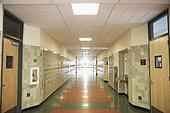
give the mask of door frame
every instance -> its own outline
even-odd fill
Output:
[[[150,112],[152,113],[153,107],[156,111],[157,110],[160,112],[159,110],[152,106],[151,101],[151,87],[152,83],[151,79],[150,66],[151,65],[150,62],[150,42],[156,40],[165,36],[168,36],[168,44],[169,48],[168,46],[169,51],[168,49],[169,53],[169,71],[170,69],[170,16],[169,18],[170,14],[170,9],[167,9],[165,10],[161,13],[152,19],[148,22],[148,41],[149,39],[148,44],[148,52],[149,60],[148,58],[149,62],[149,77],[150,81],[149,86],[150,104]],[[165,15],[166,13],[167,15],[168,29],[168,33],[155,37],[153,37],[153,28],[152,26],[153,22],[157,21],[158,20]],[[169,82],[170,80],[170,72],[169,74]]]
[[[24,25],[23,21],[18,18],[13,14],[5,9],[4,10],[3,25],[3,30],[2,45],[2,50],[1,65],[1,84],[0,91],[1,89],[0,100],[0,112],[2,109],[2,85],[3,81],[2,83],[3,77],[3,58],[4,60],[3,56],[4,54],[3,55],[4,51],[4,38],[11,39],[19,42],[18,59],[18,89],[17,104],[17,111],[15,112],[20,113],[22,112],[22,58],[23,54],[22,56],[23,52],[23,25]],[[4,20],[5,16],[6,16],[11,19],[15,22],[19,24],[20,26],[20,30],[19,37],[15,37],[7,33],[5,33],[5,28],[4,24],[5,26],[5,22]]]

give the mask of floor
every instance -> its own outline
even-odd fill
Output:
[[[90,69],[86,68],[87,69],[80,69],[79,72],[78,76],[71,80],[58,90],[46,101],[41,105],[38,107],[31,109],[23,111],[23,113],[149,113],[148,111],[135,108],[128,104],[126,95],[119,95],[113,90],[109,87],[107,83],[104,83],[101,79],[97,78],[91,72],[94,72]]]

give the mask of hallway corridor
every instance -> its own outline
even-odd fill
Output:
[[[23,113],[150,113],[133,107],[129,105],[127,101],[127,97],[123,95],[119,95],[113,90],[108,86],[108,84],[103,82],[100,78],[96,78],[94,75],[93,69],[87,68],[83,68],[85,69],[80,69],[78,72],[78,76],[70,80],[60,88],[48,99],[41,105],[37,107],[23,111]]]

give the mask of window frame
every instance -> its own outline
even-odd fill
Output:
[[[168,9],[164,11],[160,14],[154,18],[150,21],[149,21],[148,25],[148,29],[149,39],[150,41],[160,38],[164,36],[169,35],[169,13]],[[167,19],[168,27],[167,25],[168,29],[168,32],[158,36],[154,37],[154,31],[153,26],[154,22],[155,22],[164,17],[165,16],[167,15]]]

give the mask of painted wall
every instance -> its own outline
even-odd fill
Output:
[[[149,74],[148,51],[148,31],[147,24],[143,24],[143,25],[138,26],[131,29],[123,35],[120,37],[110,46],[109,51],[109,55],[112,55],[113,53],[114,59],[114,66],[118,66],[119,68],[119,53],[121,50],[128,49],[128,66],[133,68],[128,68],[128,77],[129,85],[128,89],[129,97],[129,102],[134,105],[149,109],[150,108],[149,89]],[[140,59],[146,59],[147,63],[147,65],[140,65]],[[121,89],[118,89],[118,92],[122,92]],[[142,97],[142,100],[139,99],[139,96]],[[119,78],[119,73],[118,76]],[[119,88],[119,83],[118,86]]]
[[[108,50],[105,50],[103,51],[99,54],[97,56],[97,72],[99,76],[99,78],[100,76],[103,80],[108,81]]]
[[[71,53],[65,48],[54,39],[47,34],[47,33],[42,30],[40,32],[41,41],[40,39],[40,46],[43,48],[45,48],[51,51],[55,51],[56,53],[61,55],[67,58],[71,59],[75,59],[75,56]]]
[[[24,29],[23,40],[23,44],[26,45],[36,46],[40,46],[40,37],[41,39],[40,34],[40,30],[41,32],[40,28],[35,27],[25,24],[24,25]]]
[[[49,50],[57,52],[59,54],[61,54],[60,48],[61,48],[58,43],[45,32],[41,30],[40,34],[41,38],[40,44],[42,48],[45,48]]]
[[[130,47],[131,43],[131,31],[129,31],[127,32],[121,36],[116,40],[115,40],[111,46],[110,46],[108,51],[109,53],[108,54],[110,55],[114,53],[117,53],[119,51],[127,48]],[[118,64],[117,62],[116,64]]]
[[[148,25],[146,24],[142,24],[144,25],[138,26],[136,27],[131,29],[131,46],[144,45],[148,44]]]

